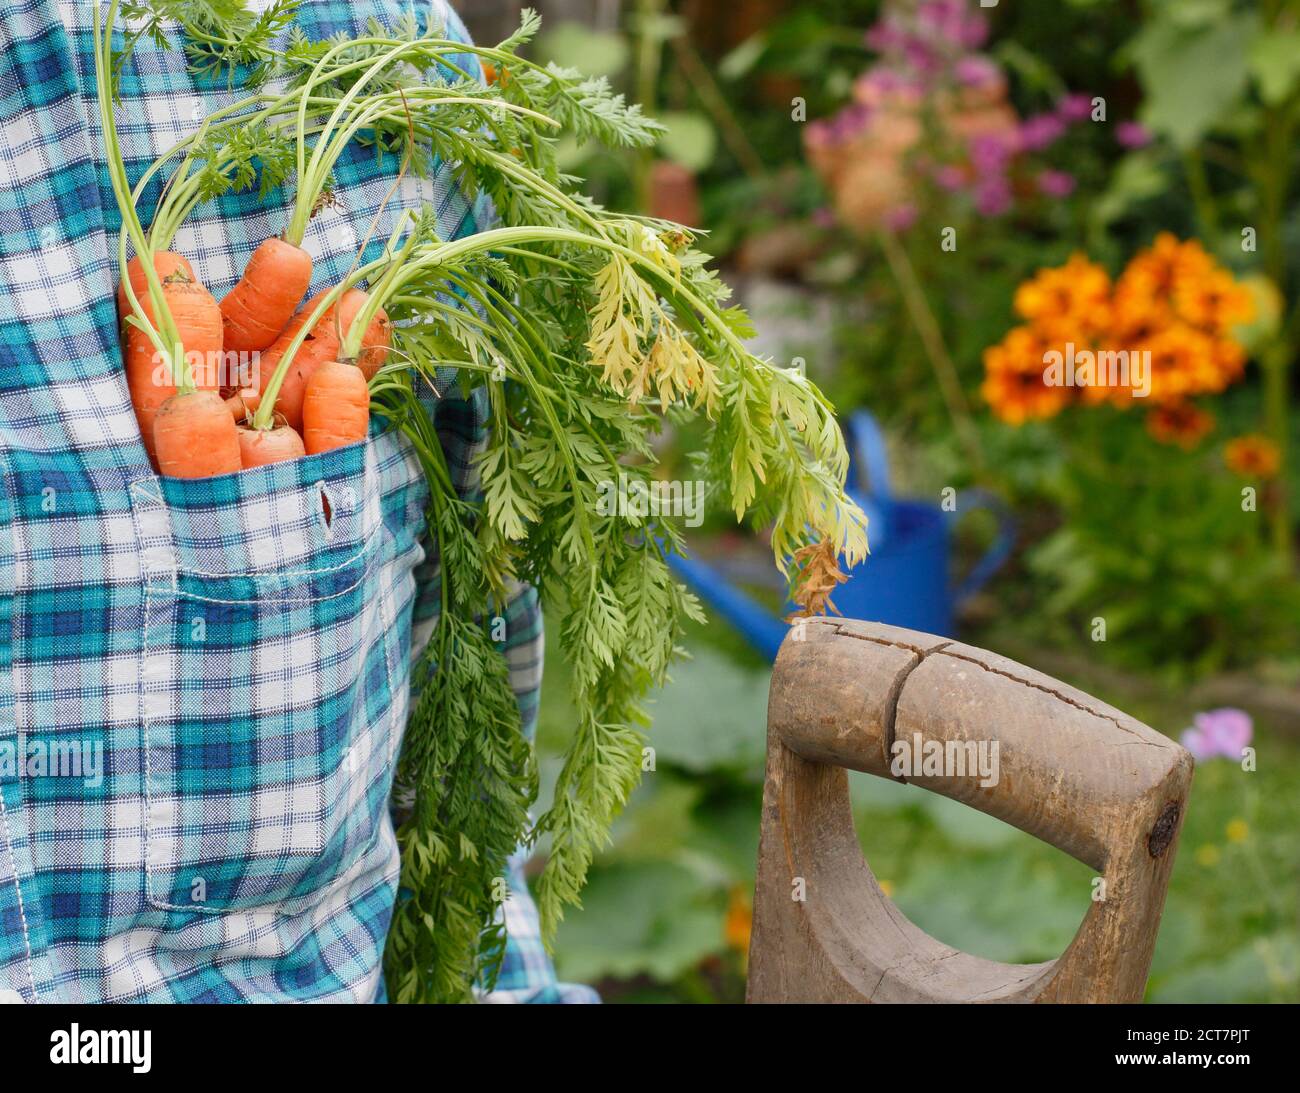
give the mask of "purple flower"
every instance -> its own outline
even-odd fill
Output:
[[[959,83],[969,87],[987,87],[995,85],[1001,81],[1001,71],[995,63],[985,56],[978,54],[970,54],[959,59],[954,66],[954,73]]]
[[[1222,708],[1194,715],[1194,726],[1184,731],[1180,740],[1199,762],[1220,756],[1229,759],[1240,760],[1253,735],[1253,723],[1250,715],[1240,709]]]
[[[918,209],[914,204],[906,203],[891,208],[886,211],[883,218],[883,223],[886,229],[895,233],[905,232],[915,223],[918,217]]]
[[[1076,183],[1075,178],[1069,173],[1052,169],[1045,169],[1038,174],[1036,181],[1040,192],[1049,197],[1062,198],[1069,196],[1074,190]]]
[[[971,138],[968,144],[968,151],[971,161],[978,171],[989,174],[1001,173],[1015,151],[1010,141],[1003,135],[998,133],[980,133]]]
[[[1057,116],[1068,124],[1087,120],[1091,117],[1092,103],[1090,96],[1080,93],[1071,93],[1066,95],[1057,103],[1056,110]]]
[[[815,225],[822,228],[834,228],[837,224],[837,218],[833,209],[828,206],[822,205],[812,211],[812,220]]]
[[[939,55],[930,44],[920,39],[908,39],[903,48],[903,58],[915,71],[923,76],[933,76],[942,69],[942,63]]]
[[[1066,126],[1060,117],[1054,114],[1039,114],[1026,119],[1020,126],[1020,142],[1023,150],[1037,151],[1048,147],[1064,134]]]
[[[901,47],[906,40],[906,32],[895,23],[887,19],[883,19],[869,28],[864,37],[864,42],[868,48],[881,53],[887,52]]]
[[[1150,143],[1152,139],[1150,132],[1142,124],[1132,121],[1124,121],[1117,124],[1116,129],[1116,140],[1123,148],[1134,149],[1143,147]]]
[[[1009,210],[1012,204],[1012,192],[1008,179],[1002,175],[995,175],[979,180],[976,185],[974,198],[976,211],[981,215],[988,217],[1001,216]]]
[[[957,192],[964,188],[966,183],[966,174],[959,166],[949,164],[938,166],[932,174],[936,183],[941,189],[950,192]]]

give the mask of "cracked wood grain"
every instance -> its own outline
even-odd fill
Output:
[[[814,619],[784,644],[775,666],[769,702],[769,738],[748,995],[750,1001],[921,1002],[1138,1001],[1144,989],[1191,778],[1191,759],[1184,749],[1121,712],[1065,684],[1002,657],[936,636],[853,620]],[[1091,890],[1079,893],[1086,912],[1076,937],[1058,960],[1036,965],[1008,965],[971,956],[935,941],[905,918],[880,889],[859,848],[848,800],[846,767],[890,778],[891,747],[904,738],[956,748],[998,744],[998,777],[992,785],[955,771],[912,777],[911,781],[1013,824],[1092,866],[1105,879],[1105,900],[1090,901]]]

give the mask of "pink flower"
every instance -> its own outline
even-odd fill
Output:
[[[1244,749],[1249,745],[1253,735],[1253,723],[1249,714],[1242,710],[1233,708],[1223,708],[1194,715],[1194,726],[1184,731],[1181,738],[1182,743],[1199,762],[1218,757],[1240,760]]]
[[[976,185],[974,199],[977,212],[981,215],[989,217],[996,217],[1004,214],[1011,208],[1013,196],[1010,185],[1005,176],[995,175],[980,180]]]
[[[1145,126],[1133,121],[1124,121],[1117,124],[1115,133],[1117,142],[1124,148],[1135,149],[1143,147],[1151,142],[1152,136]]]
[[[995,63],[985,56],[978,54],[971,54],[961,58],[954,64],[954,73],[959,83],[969,87],[988,87],[998,84],[1002,80],[1001,71]]]
[[[982,173],[997,173],[1003,170],[1015,150],[1008,139],[1000,133],[989,132],[977,134],[968,142],[968,152],[973,165]]]
[[[1081,122],[1090,119],[1092,108],[1092,101],[1089,95],[1079,93],[1066,94],[1057,104],[1056,113],[1061,119],[1069,123]]]
[[[1040,192],[1049,197],[1064,198],[1074,191],[1076,179],[1068,173],[1052,169],[1045,169],[1038,174],[1036,181]]]
[[[882,65],[875,65],[856,79],[854,86],[854,98],[860,103],[871,105],[877,104],[883,99],[906,94],[914,97],[920,94],[921,86],[915,78]]]
[[[833,143],[834,133],[832,124],[827,121],[817,120],[808,123],[804,130],[804,141],[811,148],[825,147]]]
[[[929,36],[956,46],[973,49],[984,43],[988,28],[987,21],[977,13],[969,11],[966,0],[923,0],[916,10],[916,24],[921,31]]]
[[[1021,125],[1019,130],[1021,149],[1031,151],[1036,151],[1048,147],[1064,134],[1066,126],[1060,117],[1054,114],[1039,114],[1026,119]]]
[[[915,223],[918,217],[918,209],[914,204],[906,203],[891,208],[884,214],[883,223],[887,230],[896,233],[906,232]]]
[[[918,73],[923,76],[931,76],[940,71],[942,64],[939,54],[933,49],[929,43],[919,39],[909,39],[903,47],[903,56],[906,62]]]
[[[901,47],[906,40],[906,34],[902,28],[887,19],[883,19],[869,28],[864,37],[864,41],[867,47],[877,52],[884,53]]]
[[[837,218],[833,209],[828,206],[822,205],[812,211],[812,221],[816,226],[827,229],[834,228],[837,224]]]
[[[966,174],[958,165],[946,164],[936,168],[933,173],[934,180],[939,187],[948,192],[957,192],[964,188],[966,183]]]

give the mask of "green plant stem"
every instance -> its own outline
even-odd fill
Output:
[[[982,448],[956,368],[947,349],[941,332],[908,256],[894,234],[883,230],[876,233],[888,265],[930,363],[952,422],[975,470],[981,472],[985,465]]]
[[[662,9],[662,0],[637,0],[636,64],[637,100],[646,112],[654,115],[662,50],[661,40],[650,29]],[[647,148],[638,151],[635,160],[635,184],[638,210],[648,213],[650,206],[650,170],[653,159],[653,151]]]
[[[1281,565],[1289,572],[1294,566],[1292,535],[1289,512],[1288,467],[1289,427],[1289,373],[1295,354],[1291,344],[1282,336],[1263,352],[1261,361],[1264,380],[1264,427],[1279,453],[1280,463],[1278,474],[1269,493],[1266,511],[1272,545]],[[1285,298],[1295,293],[1295,288],[1287,284],[1286,252],[1283,237],[1286,201],[1289,192],[1293,126],[1290,111],[1271,109],[1266,112],[1265,153],[1261,170],[1263,219],[1262,230],[1266,273]]]
[[[112,36],[119,0],[112,0],[106,18],[101,20],[101,0],[95,0],[93,13],[95,24],[94,33],[97,100],[105,143],[107,168],[122,219],[122,230],[119,248],[122,281],[132,313],[127,320],[145,333],[167,368],[175,386],[182,392],[194,391],[194,387],[177,328],[165,299],[161,281],[154,266],[153,254],[136,212],[115,125],[111,84],[112,60]],[[125,253],[125,240],[128,234],[133,242],[147,282],[155,320],[151,323],[130,282]]]

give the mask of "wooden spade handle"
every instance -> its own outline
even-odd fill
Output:
[[[769,702],[769,738],[748,995],[750,1001],[1139,1001],[1144,989],[1192,773],[1192,758],[1183,748],[1121,712],[1043,674],[991,653],[931,635],[852,620],[812,619],[787,636],[775,665]],[[937,942],[909,922],[881,891],[862,855],[852,819],[844,767],[916,783],[1018,826],[1094,868],[1103,882],[1079,897],[1093,896],[1076,938],[1058,960],[1039,965],[1007,965],[974,957]],[[921,765],[927,753],[940,767]]]

